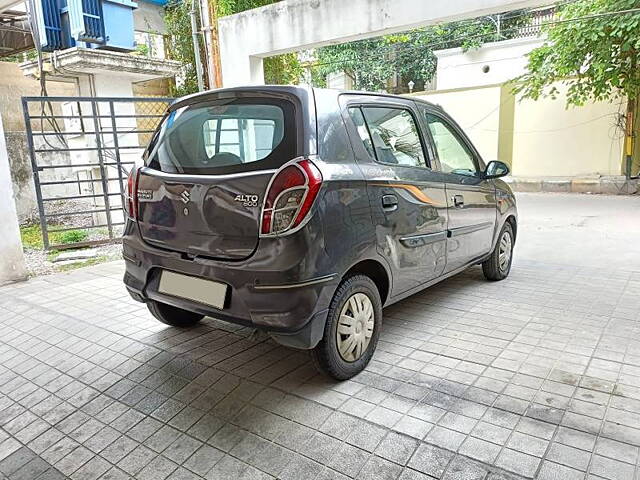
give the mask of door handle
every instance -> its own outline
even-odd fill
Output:
[[[398,208],[398,199],[396,195],[389,194],[387,195],[383,195],[382,198],[382,206],[384,210],[388,211],[392,211]]]
[[[463,208],[464,206],[464,199],[463,195],[453,195],[452,197],[452,201],[455,208]]]

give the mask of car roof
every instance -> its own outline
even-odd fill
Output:
[[[249,85],[236,87],[215,89],[195,93],[176,99],[174,103],[195,103],[201,97],[206,97],[214,94],[228,92],[240,92],[253,91],[276,92],[293,94],[298,96],[304,92],[308,95],[311,91],[318,90],[335,95],[337,97],[341,95],[353,95],[366,96],[385,97],[399,99],[409,99],[435,109],[442,110],[441,106],[413,96],[406,96],[375,92],[351,90],[335,89],[320,88],[304,86],[284,85]]]
[[[316,90],[321,90],[326,91],[335,92],[337,96],[342,95],[374,96],[377,97],[386,97],[394,99],[401,99],[405,100],[409,99],[414,101],[439,110],[443,110],[441,106],[416,97],[412,95],[411,96],[391,94],[382,92],[376,92],[340,89],[313,88]]]

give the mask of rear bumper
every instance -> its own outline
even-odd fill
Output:
[[[240,262],[228,262],[199,258],[191,259],[183,257],[180,253],[167,251],[150,246],[142,241],[136,234],[124,235],[123,242],[123,254],[126,266],[124,281],[132,297],[143,302],[154,300],[230,322],[267,331],[280,343],[297,348],[312,349],[322,338],[328,307],[339,280],[337,274],[322,272],[309,272],[304,266],[283,264],[279,257],[295,258],[295,250],[300,247],[292,237],[288,239],[292,252],[286,255],[278,255],[278,245],[262,245],[249,260]],[[229,295],[224,309],[218,309],[186,299],[178,298],[158,292],[159,276],[163,269],[223,283],[229,286]],[[297,261],[304,265],[306,256],[302,254]]]

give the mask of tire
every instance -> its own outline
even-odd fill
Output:
[[[515,241],[512,227],[509,222],[506,222],[501,231],[493,251],[490,257],[482,263],[483,273],[488,280],[495,281],[499,281],[505,279],[509,274],[511,267],[513,255],[513,248]]]
[[[149,300],[147,306],[152,315],[161,322],[171,326],[184,328],[193,326],[203,319],[204,315],[199,314],[166,304],[160,302]]]
[[[382,325],[382,304],[379,292],[375,284],[369,277],[362,275],[353,275],[344,280],[337,289],[331,302],[328,313],[323,338],[311,352],[312,359],[317,369],[323,373],[337,380],[346,380],[361,372],[368,364],[375,350]],[[342,354],[339,350],[339,342],[346,354]],[[342,314],[354,322],[345,319],[341,319]],[[346,333],[338,334],[338,327]]]

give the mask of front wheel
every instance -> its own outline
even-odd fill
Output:
[[[488,280],[497,281],[505,279],[509,274],[511,267],[514,242],[513,227],[507,222],[503,227],[498,238],[496,245],[490,257],[482,263],[483,273]]]
[[[199,314],[156,301],[150,300],[147,303],[147,307],[153,316],[160,321],[166,324],[177,327],[189,327],[194,325],[204,318],[204,315]]]
[[[354,275],[346,279],[338,288],[333,298],[329,309],[323,338],[320,342],[311,352],[312,359],[319,370],[338,380],[345,380],[352,377],[362,371],[368,364],[376,347],[380,331],[382,319],[382,304],[377,287],[369,277],[362,275]]]

